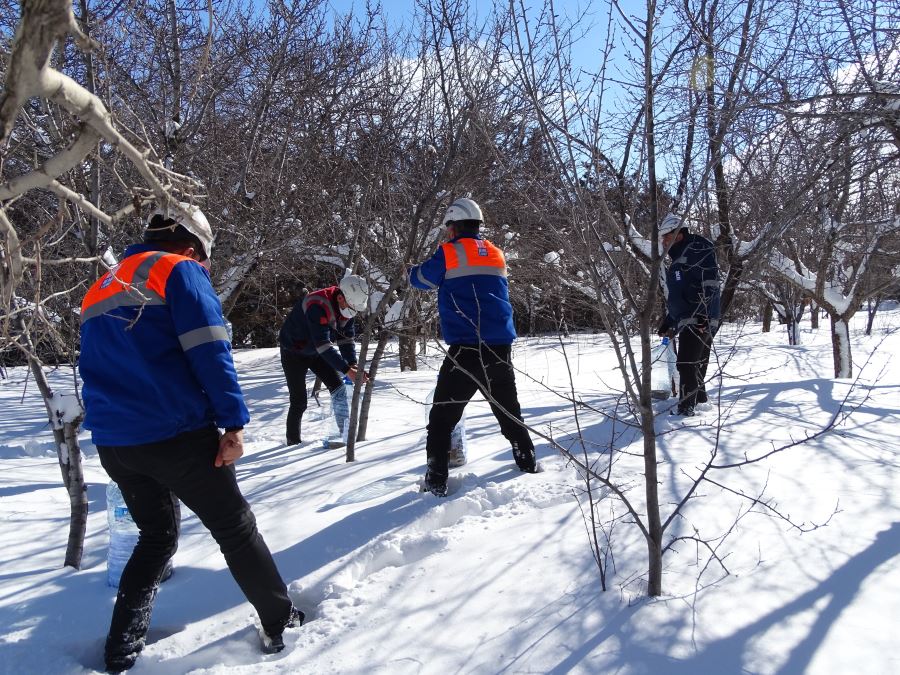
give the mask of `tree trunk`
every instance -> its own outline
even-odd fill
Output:
[[[763,311],[762,326],[762,332],[766,333],[770,332],[771,328],[771,324],[773,316],[773,308],[771,302],[766,301],[764,305]]]
[[[819,329],[819,309],[818,304],[811,300],[810,305],[810,312],[811,328],[815,330]]]
[[[410,318],[412,314],[417,314],[418,304],[417,294],[412,294],[408,301],[404,306],[402,316],[402,327],[399,333],[398,354],[401,372],[408,370],[417,371],[416,350],[417,335],[423,330],[418,318]]]
[[[417,370],[416,355],[416,336],[401,332],[399,336],[399,342],[398,346],[399,354],[399,360],[401,372],[408,370],[413,371]]]
[[[646,540],[648,548],[648,585],[647,592],[649,596],[659,596],[662,592],[662,527],[660,515],[658,489],[657,459],[653,413],[649,395],[649,371],[645,377],[647,381],[642,387],[642,391],[641,422],[644,443],[645,483],[647,514],[647,527]],[[648,357],[644,363],[650,362]]]
[[[348,422],[348,429],[346,449],[346,462],[351,462],[355,461],[355,444],[357,440],[357,433],[359,421],[359,405],[362,388],[361,384],[362,380],[362,373],[365,369],[367,353],[372,331],[372,325],[368,323],[364,332],[363,332],[358,361],[358,371],[350,404],[350,416]]]
[[[849,378],[853,376],[852,360],[849,330],[849,320],[852,315],[847,315],[839,316],[831,315],[831,331],[834,365],[834,378]]]
[[[872,331],[874,320],[879,307],[881,299],[880,297],[876,297],[874,301],[870,298],[867,301],[867,322],[865,332],[865,336],[870,336]]]
[[[388,330],[382,330],[379,336],[378,342],[368,371],[369,381],[365,387],[360,414],[359,428],[356,439],[360,441],[366,440],[367,426],[375,379],[382,358],[385,350],[389,335]]]
[[[41,365],[29,350],[28,360],[31,372],[41,393],[52,429],[64,485],[69,495],[70,507],[70,526],[64,564],[80,570],[83,551],[89,505],[87,497],[87,490],[84,480],[81,453],[77,437],[81,416],[71,421],[62,421],[57,413],[53,403],[54,395]]]
[[[80,570],[83,551],[88,511],[87,488],[84,481],[81,453],[77,438],[82,415],[70,420],[64,420],[54,404],[54,395],[42,367],[35,354],[35,350],[23,318],[19,316],[17,320],[20,344],[23,345],[30,370],[42,396],[52,431],[63,481],[69,496],[70,506],[70,526],[64,564]]]
[[[80,569],[83,552],[89,504],[87,497],[87,488],[84,481],[82,455],[78,441],[78,428],[80,424],[80,419],[76,422],[64,422],[63,433],[67,454],[67,462],[63,463],[60,452],[60,464],[70,503],[70,525],[64,566],[70,566],[76,569]]]

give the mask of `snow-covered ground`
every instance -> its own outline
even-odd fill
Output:
[[[802,346],[788,347],[783,331],[762,335],[757,326],[723,328],[716,342],[724,380],[710,392],[722,405],[686,421],[659,416],[660,494],[665,505],[681,497],[688,478],[716,444],[722,463],[756,455],[819,431],[844,404],[838,428],[750,467],[713,473],[723,489],[707,483],[669,534],[708,538],[731,575],[709,559],[709,550],[686,539],[664,558],[663,597],[645,598],[646,549],[637,529],[625,519],[613,529],[615,568],[603,593],[575,494],[582,484],[573,468],[543,441],[537,444],[542,473],[520,475],[486,405],[479,397],[468,409],[469,464],[453,473],[450,496],[443,500],[417,492],[424,469],[424,400],[433,386],[440,357],[434,348],[418,372],[400,373],[394,356],[381,369],[367,441],[358,444],[356,463],[320,446],[327,424],[312,408],[305,417],[303,445],[287,448],[283,443],[286,392],[276,350],[240,351],[235,358],[253,418],[246,432],[247,452],[238,465],[239,479],[296,603],[307,612],[309,623],[287,635],[287,650],[271,657],[260,654],[252,610],[232,580],[212,539],[187,510],[174,575],[160,590],[146,649],[132,672],[139,673],[811,673],[899,673],[900,661],[895,645],[900,616],[900,483],[897,478],[900,423],[900,310],[881,313],[872,338],[862,336],[863,315],[852,329],[856,382],[833,379],[828,325],[815,332],[804,326]],[[91,508],[82,570],[61,569],[68,526],[68,503],[39,398],[23,369],[12,369],[0,385],[0,667],[3,673],[81,673],[102,669],[102,646],[115,594],[106,584],[105,475],[85,434],[85,471]],[[596,458],[612,437],[640,453],[640,441],[602,415],[616,404],[620,387],[607,338],[595,334],[521,340],[514,351],[521,400],[528,424],[570,444],[576,427],[568,397],[570,371],[579,399],[579,422]],[[762,485],[781,513],[797,523],[828,525],[802,533],[727,491],[760,492]],[[612,472],[640,507],[643,492],[639,457],[623,456]],[[58,371],[51,380],[60,389],[71,388],[71,372]]]

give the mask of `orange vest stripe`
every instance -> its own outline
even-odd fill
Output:
[[[446,270],[445,278],[449,279],[472,275],[506,276],[506,266],[505,259],[501,250],[486,240],[478,240],[470,238],[465,238],[454,242],[442,244],[446,263]]]
[[[168,278],[177,263],[189,258],[175,254],[167,254],[158,260],[149,271],[147,282],[147,288],[155,292],[165,300],[165,291]]]
[[[83,321],[98,313],[102,313],[119,306],[129,306],[147,304],[164,304],[167,279],[175,265],[183,260],[191,260],[183,256],[156,251],[147,251],[129,257],[108,272],[95,282],[86,294],[82,304],[81,312]],[[139,290],[150,291],[157,300],[149,299]],[[150,265],[149,270],[140,270],[148,261]]]
[[[460,263],[457,255],[456,248],[451,243],[446,243],[442,245],[447,269],[453,269],[458,267]]]
[[[138,267],[151,255],[156,252],[151,251],[131,256],[113,268],[101,277],[94,283],[85,296],[81,308],[83,312],[91,306],[108,298],[120,292],[125,288],[129,286]],[[112,280],[108,281],[111,276]]]

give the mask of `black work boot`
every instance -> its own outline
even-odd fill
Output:
[[[679,405],[676,410],[671,411],[670,415],[676,416],[689,417],[695,416],[694,406],[689,405]]]
[[[288,619],[280,631],[270,633],[263,631],[261,650],[267,654],[273,654],[281,652],[285,647],[283,639],[283,631],[287,629],[298,627],[302,625],[305,619],[304,613],[292,605]]]
[[[424,481],[424,492],[430,492],[438,497],[445,497],[447,494],[447,478],[436,474],[430,471],[427,471]]]
[[[107,672],[118,673],[130,669],[135,663],[144,646],[154,602],[159,585],[154,585],[148,588],[126,595],[120,589],[113,612],[110,630],[105,644],[104,657]]]
[[[512,452],[517,465],[520,471],[528,473],[536,473],[536,465],[535,452],[533,447],[521,448],[517,442],[512,442]]]

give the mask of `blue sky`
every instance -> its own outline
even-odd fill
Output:
[[[599,53],[605,39],[606,23],[608,3],[586,0],[554,0],[556,14],[561,17],[573,17],[586,10],[593,16],[586,20],[596,25],[579,41],[572,55],[577,63],[584,68],[595,70],[599,63]],[[387,16],[391,22],[404,23],[410,21],[415,11],[416,3],[412,0],[382,0],[382,5]],[[361,12],[365,11],[365,0],[330,0],[331,7],[340,14],[350,11]],[[471,6],[479,17],[486,17],[496,3],[486,0],[470,0]],[[622,5],[628,12],[631,5],[638,11],[643,11],[643,3],[636,0],[624,0]],[[532,0],[525,5],[538,10],[542,5],[542,0]]]

